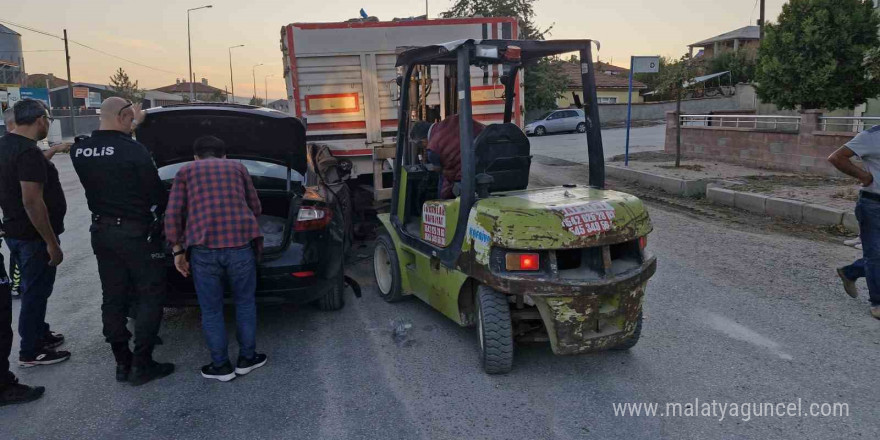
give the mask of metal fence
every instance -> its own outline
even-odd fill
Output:
[[[850,132],[857,133],[871,128],[876,125],[880,125],[880,117],[820,117],[820,125],[822,131],[841,132]]]
[[[702,126],[733,128],[746,128],[778,131],[797,132],[800,126],[800,116],[750,115],[680,115],[680,125],[693,127]]]

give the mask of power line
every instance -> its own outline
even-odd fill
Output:
[[[170,74],[179,75],[179,73],[151,66],[124,58],[102,50],[90,46],[70,39],[68,39],[69,42],[90,50],[100,53],[104,55],[124,61],[138,66],[157,71]],[[53,34],[16,23],[4,19],[0,19],[0,23],[4,23],[43,35],[63,40],[63,38]]]

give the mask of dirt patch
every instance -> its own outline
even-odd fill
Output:
[[[685,169],[691,171],[699,172],[703,171],[704,167],[703,165],[695,164],[680,164],[679,167],[675,167],[675,165],[657,165],[658,168],[667,169]]]
[[[743,178],[742,183],[730,187],[735,190],[764,194],[776,197],[787,198],[849,211],[854,208],[860,186],[852,179],[820,176],[804,174],[798,174],[789,176],[751,176]]]

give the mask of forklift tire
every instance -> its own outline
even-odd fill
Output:
[[[384,229],[379,235],[375,242],[373,262],[374,264],[374,275],[379,295],[382,299],[389,303],[401,301],[405,298],[401,290],[401,278],[399,261],[397,257],[396,249],[390,236]]]
[[[318,309],[324,311],[334,311],[342,309],[344,305],[344,293],[345,289],[344,278],[341,273],[338,280],[334,285],[325,295],[317,300]]]
[[[635,330],[631,336],[623,342],[618,345],[614,347],[610,348],[610,350],[615,351],[625,351],[630,349],[636,345],[639,340],[641,334],[643,318],[641,311],[638,316]]]
[[[477,288],[477,329],[480,347],[480,357],[484,371],[489,374],[505,374],[511,371],[514,353],[511,318],[509,304],[505,295],[487,286],[482,285]]]

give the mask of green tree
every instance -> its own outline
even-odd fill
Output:
[[[534,4],[537,0],[456,0],[450,9],[440,15],[444,18],[465,17],[480,15],[487,17],[513,17],[517,18],[520,35],[513,37],[529,40],[543,40],[550,32],[553,26],[541,30],[535,23],[535,15]]]
[[[475,15],[480,15],[486,17],[515,17],[518,23],[519,35],[513,37],[528,40],[542,40],[550,33],[552,26],[542,29],[535,22],[535,12],[534,5],[537,0],[456,0],[449,10],[440,15],[445,18],[460,17],[469,17]],[[553,109],[557,107],[556,100],[566,89],[567,81],[558,60],[539,60],[536,65],[526,67],[524,75],[525,105],[527,109]]]
[[[756,61],[754,57],[748,51],[740,50],[736,52],[728,51],[723,52],[712,58],[709,62],[705,73],[709,74],[727,71],[731,71],[731,79],[732,85],[739,83],[750,83],[755,79]]]
[[[756,76],[758,96],[764,101],[773,103],[782,109],[827,109],[852,108],[880,94],[880,78],[870,75],[865,63],[869,50],[879,46],[878,29],[880,18],[874,13],[872,0],[792,0],[783,7],[778,23],[765,26],[764,39],[759,50]]]
[[[139,102],[143,100],[145,93],[144,89],[138,89],[138,81],[132,82],[127,73],[120,67],[110,79],[109,88],[119,96],[132,101],[133,102]]]
[[[556,98],[562,97],[568,85],[568,79],[562,68],[562,63],[566,62],[553,59],[543,58],[533,65],[527,67],[523,85],[525,90],[525,108],[530,109],[553,109],[557,108]]]
[[[658,73],[658,91],[667,96],[672,95],[676,101],[676,113],[680,118],[681,112],[681,102],[687,90],[688,84],[694,77],[694,69],[693,62],[689,55],[685,53],[678,61],[669,64],[662,70]],[[676,126],[676,148],[675,167],[679,167],[681,158],[681,125],[679,122]]]
[[[263,104],[263,99],[255,96],[253,97],[252,97],[249,103],[250,105],[255,106],[262,106]]]

